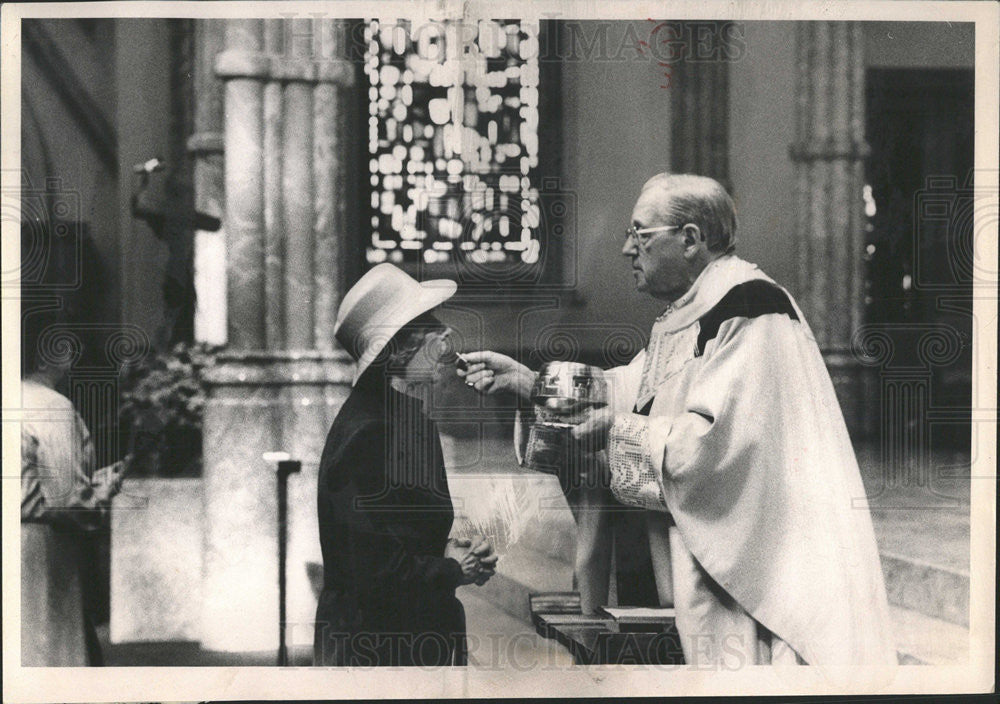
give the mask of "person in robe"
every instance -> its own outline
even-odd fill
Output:
[[[392,264],[380,264],[366,273],[344,297],[335,326],[335,337],[358,363],[352,390],[330,429],[320,461],[318,487],[319,532],[324,566],[324,585],[318,601],[313,664],[332,666],[431,666],[465,664],[465,616],[454,590],[460,585],[485,583],[494,573],[497,557],[486,538],[449,539],[454,517],[438,429],[428,414],[436,395],[455,375],[456,356],[450,346],[450,329],[434,317],[433,310],[454,294],[457,284],[446,279],[420,283]]]
[[[622,253],[630,262],[637,289],[662,301],[666,308],[653,324],[648,345],[630,364],[606,371],[608,382],[629,403],[592,411],[573,433],[590,447],[607,446],[607,482],[618,501],[658,512],[669,542],[669,559],[655,568],[659,590],[671,593],[685,661],[698,666],[731,669],[750,664],[806,664],[822,668],[828,676],[849,678],[861,668],[872,668],[871,677],[884,682],[896,665],[884,580],[859,469],[833,385],[812,332],[791,295],[756,266],[735,256],[736,217],[733,202],[722,186],[708,177],[661,173],[645,182],[633,210]],[[490,352],[471,352],[465,379],[482,391],[523,393],[531,387],[532,372],[512,359]]]
[[[70,370],[70,360],[44,341],[45,330],[37,335],[27,334],[21,395],[21,666],[74,667],[103,664],[99,641],[85,606],[81,571],[89,557],[88,540],[96,531],[107,529],[112,499],[120,490],[129,459],[95,470],[95,454],[89,431],[70,400],[57,390]]]

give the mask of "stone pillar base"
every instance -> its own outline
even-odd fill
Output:
[[[115,500],[111,514],[111,576],[110,643],[152,641],[199,641],[201,637],[201,619],[202,555],[204,522],[201,479],[129,478]]]
[[[344,352],[246,352],[225,354],[206,375],[208,394],[204,414],[204,487],[205,519],[202,648],[219,651],[260,651],[278,647],[278,604],[276,467],[262,458],[263,452],[282,451],[303,462],[301,474],[289,477],[288,609],[289,645],[311,644],[315,597],[308,575],[309,563],[322,564],[318,535],[316,500],[317,468],[326,434],[349,391],[354,364]]]

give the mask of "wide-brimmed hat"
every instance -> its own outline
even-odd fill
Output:
[[[347,293],[340,304],[334,331],[335,337],[357,362],[354,384],[397,332],[405,325],[420,315],[440,305],[456,293],[457,285],[453,280],[442,279],[420,282],[392,264],[383,263],[371,268]]]

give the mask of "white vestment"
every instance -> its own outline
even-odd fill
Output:
[[[670,574],[657,573],[658,582],[671,580],[678,627],[687,663],[731,668],[746,664],[800,662],[842,672],[863,665],[888,677],[896,662],[883,577],[859,469],[830,377],[814,338],[792,298],[754,266],[731,255],[712,262],[681,300],[675,301],[653,326],[649,347],[628,365],[607,372],[616,393],[616,416],[608,446],[612,490],[620,502],[661,511],[670,536]],[[637,412],[620,412],[628,398],[634,398]]]

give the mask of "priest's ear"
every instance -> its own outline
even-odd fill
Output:
[[[685,249],[684,254],[685,258],[689,259],[693,259],[698,256],[699,252],[707,247],[705,235],[695,223],[688,223],[683,226],[683,233]]]

